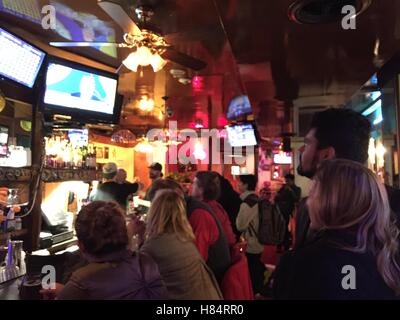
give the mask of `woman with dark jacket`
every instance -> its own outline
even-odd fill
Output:
[[[95,201],[82,208],[78,215],[75,226],[80,249],[89,264],[75,271],[65,286],[58,284],[54,293],[59,300],[134,300],[167,299],[167,291],[159,272],[158,266],[151,257],[143,253],[137,255],[128,250],[128,237],[124,213],[117,203],[113,202]],[[43,294],[47,296],[51,295],[51,290],[44,290]]]
[[[283,256],[275,272],[274,289],[275,298],[280,299],[397,299],[400,293],[400,273],[398,240],[399,232],[391,217],[387,194],[384,187],[370,170],[358,163],[341,159],[324,161],[313,180],[313,184],[307,201],[311,222],[311,227],[316,233],[302,248],[289,252]]]

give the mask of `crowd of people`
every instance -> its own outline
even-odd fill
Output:
[[[287,174],[283,185],[273,198],[271,190],[263,188],[257,195],[257,177],[253,175],[240,175],[237,193],[228,180],[216,172],[198,171],[195,176],[189,196],[177,181],[162,177],[162,164],[154,163],[149,168],[152,183],[144,198],[152,202],[145,221],[134,216],[128,218],[124,212],[128,195],[139,191],[140,184],[126,182],[126,175],[113,164],[107,164],[103,169],[105,180],[90,197],[91,203],[83,207],[76,220],[76,230],[80,250],[88,264],[74,272],[65,286],[58,285],[56,290],[44,291],[45,295],[53,294],[59,299],[162,299],[187,300],[253,299],[262,296],[275,299],[398,299],[400,292],[399,230],[400,200],[399,190],[383,185],[373,172],[366,167],[371,126],[365,117],[350,110],[342,109],[329,109],[315,115],[302,148],[298,173],[311,179],[312,186],[308,197],[301,199],[301,190],[295,183],[293,174]],[[285,224],[281,243],[275,245],[282,255],[267,283],[265,275],[268,271],[262,259],[265,246],[259,235],[262,223],[260,216],[261,208],[276,208]],[[135,236],[141,240],[136,252],[129,251],[129,241]],[[288,227],[291,218],[296,220],[295,237]]]

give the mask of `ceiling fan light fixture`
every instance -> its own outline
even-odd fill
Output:
[[[137,49],[136,54],[137,57],[141,66],[146,66],[150,65],[152,58],[153,55],[150,49],[146,46],[142,46]]]
[[[130,53],[127,58],[123,61],[123,64],[129,69],[135,72],[137,72],[138,67],[140,64],[140,62],[136,53],[136,51],[131,53]]]
[[[167,63],[166,59],[165,61],[156,51],[156,53],[152,55],[150,63],[152,67],[154,72],[158,72],[158,71],[162,70]]]
[[[151,65],[154,72],[158,72],[158,71],[162,70],[167,63],[167,61],[162,58],[158,52],[152,53],[150,49],[145,46],[141,46],[134,52],[130,53],[128,57],[122,63],[129,69],[137,73],[138,66],[146,66]]]

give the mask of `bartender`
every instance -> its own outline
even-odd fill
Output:
[[[145,200],[150,200],[149,197],[150,192],[155,182],[163,177],[162,169],[162,165],[160,163],[156,162],[154,162],[147,168],[151,169],[149,171],[149,178],[150,178],[152,182],[151,186],[147,189],[145,197]]]
[[[129,195],[134,194],[138,191],[139,187],[138,183],[128,183],[120,184],[115,181],[117,174],[118,168],[116,164],[111,162],[104,165],[102,170],[103,178],[103,183],[99,184],[97,190],[93,191],[89,198],[91,202],[92,201],[114,201],[120,204],[123,209],[126,210],[127,203],[127,199]]]

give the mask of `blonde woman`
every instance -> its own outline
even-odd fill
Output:
[[[307,203],[310,214],[311,226],[317,233],[306,245],[283,256],[277,269],[274,285],[275,297],[279,299],[397,299],[400,293],[400,270],[398,252],[399,231],[392,220],[387,194],[384,187],[370,170],[358,163],[347,160],[339,159],[326,161],[321,165],[314,179]]]
[[[223,298],[214,276],[203,260],[195,245],[195,237],[186,215],[186,210],[183,197],[176,192],[171,190],[159,190],[156,194],[151,206],[148,216],[148,221],[146,233],[146,240],[141,249],[141,251],[151,256],[158,264],[160,272],[168,290],[170,299],[179,300],[218,300]]]

